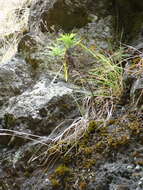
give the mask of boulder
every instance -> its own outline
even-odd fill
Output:
[[[99,1],[99,0],[95,2],[94,0],[80,0],[76,1],[70,0],[52,0],[54,1],[47,0],[45,1],[41,0],[37,0],[39,1],[34,1],[31,7],[31,10],[29,18],[29,25],[30,31],[34,31],[38,29],[43,32],[51,31],[51,32],[56,30],[62,29],[67,32],[68,32],[74,28],[80,28],[86,25],[89,21],[89,14],[91,13],[96,14],[100,14],[105,16],[105,12],[107,16],[107,11],[111,1],[105,0]]]
[[[10,61],[3,64],[0,64],[0,107],[11,97],[16,96],[20,94],[30,85],[32,81],[31,78],[30,67],[24,60],[17,56],[18,57],[13,57]]]
[[[87,92],[82,91],[79,87],[64,82],[64,79],[56,79],[55,74],[54,75],[49,71],[45,70],[36,70],[32,68],[30,64],[25,62],[20,56],[17,55],[8,62],[0,65],[0,129],[1,129],[0,133],[1,137],[0,140],[0,144],[9,144],[10,140],[14,133],[11,131],[1,131],[4,130],[12,130],[21,132],[20,136],[22,136],[22,133],[33,134],[45,136],[50,134],[55,127],[60,126],[56,133],[60,133],[64,129],[71,123],[72,123],[73,119],[79,116],[80,112],[77,104],[79,96],[83,96]],[[17,145],[28,141],[21,141],[20,138],[17,138],[15,144]]]
[[[45,76],[36,81],[35,85],[25,91],[20,95],[9,99],[9,102],[3,110],[4,124],[5,128],[18,130],[19,131],[30,131],[34,134],[43,135],[43,136],[48,135],[52,132],[53,129],[63,122],[64,122],[59,129],[63,126],[66,127],[73,119],[79,115],[79,112],[77,104],[74,98],[76,98],[78,92],[63,82],[52,83],[48,78],[48,76]],[[76,93],[76,95],[72,94]]]

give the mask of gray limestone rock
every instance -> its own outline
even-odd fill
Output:
[[[16,96],[22,93],[31,83],[31,75],[30,71],[29,66],[25,61],[20,58],[16,57],[14,57],[9,62],[2,64],[0,64],[0,107],[11,97]]]

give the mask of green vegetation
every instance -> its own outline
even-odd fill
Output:
[[[55,175],[61,177],[62,176],[66,176],[70,174],[71,173],[71,169],[68,167],[64,165],[60,165],[55,171]]]
[[[92,83],[96,84],[96,91],[94,94],[95,96],[110,97],[117,96],[121,95],[121,93],[123,89],[122,80],[122,76],[123,70],[121,66],[121,62],[122,62],[125,55],[123,49],[121,48],[115,52],[114,52],[110,55],[103,51],[99,51],[89,48],[88,48],[84,45],[80,43],[80,46],[85,50],[92,56],[95,58],[94,68],[89,71],[89,80],[87,81],[92,81]]]
[[[55,179],[51,179],[51,182],[54,189],[58,189],[59,188],[61,184],[60,184],[59,180]]]
[[[73,122],[62,134],[60,139],[56,141],[57,146],[55,152],[61,152],[64,156],[65,163],[71,160],[68,156],[70,151],[76,147],[80,146],[80,150],[85,156],[90,156],[95,149],[101,153],[106,146],[106,143],[111,144],[115,144],[111,142],[111,137],[107,138],[105,143],[101,141],[96,142],[96,144],[94,148],[87,145],[89,141],[91,135],[97,133],[105,138],[106,138],[107,134],[107,122],[110,118],[108,114],[110,113],[112,116],[113,107],[115,100],[119,100],[122,94],[123,88],[123,84],[122,80],[123,72],[122,63],[127,56],[128,56],[125,52],[124,48],[120,47],[115,50],[110,50],[106,51],[100,48],[95,46],[89,47],[83,43],[81,39],[76,34],[72,33],[70,34],[61,34],[56,40],[52,47],[50,47],[51,51],[51,55],[62,59],[64,71],[64,76],[66,81],[71,80],[72,82],[72,75],[70,72],[70,64],[67,59],[68,53],[73,57],[77,55],[76,53],[78,52],[82,53],[75,58],[79,60],[81,56],[88,57],[92,61],[89,67],[86,65],[82,65],[85,69],[85,75],[79,75],[80,79],[78,80],[82,80],[90,86],[91,93],[86,95],[85,99],[83,99],[82,116],[79,120]],[[84,164],[89,168],[96,163],[95,161],[91,160]],[[60,173],[60,171],[64,171],[67,169],[63,166],[57,169],[56,173]],[[83,71],[75,65],[74,69],[79,73]],[[82,84],[81,87],[85,87]]]
[[[50,47],[52,51],[51,50],[51,55],[56,56],[58,56],[62,58],[63,60],[64,71],[64,75],[66,82],[68,79],[68,63],[66,55],[67,57],[67,51],[71,48],[77,45],[78,44],[78,40],[76,38],[76,34],[72,33],[70,34],[61,34],[59,38],[57,40],[56,44],[53,45],[55,46]]]
[[[55,170],[50,177],[50,178],[52,185],[53,189],[57,189],[58,190],[60,188],[64,188],[71,180],[71,178],[73,174],[72,175],[72,170],[68,167],[65,165],[62,164],[58,166]]]
[[[115,99],[120,100],[123,90],[123,83],[122,79],[123,75],[123,70],[122,63],[127,55],[122,47],[115,50],[104,50],[96,46],[96,43],[91,47],[87,44],[74,33],[68,34],[60,34],[55,41],[50,47],[51,56],[59,58],[62,60],[61,68],[59,72],[63,69],[65,81],[72,81],[72,83],[78,84],[80,88],[88,89],[90,92],[85,95],[87,97],[79,96],[78,100],[74,97],[81,114],[77,114],[75,119],[67,117],[65,122],[55,128],[51,139],[47,137],[47,139],[40,136],[14,131],[12,132],[19,120],[16,120],[12,114],[5,114],[4,119],[4,123],[6,127],[4,135],[9,133],[9,134],[13,135],[8,144],[13,146],[13,141],[16,136],[20,138],[25,135],[25,139],[34,141],[34,143],[29,143],[30,149],[26,148],[26,154],[29,157],[22,155],[21,151],[17,151],[13,158],[9,160],[12,162],[14,169],[17,169],[17,162],[26,158],[28,164],[31,164],[31,169],[25,166],[24,171],[24,175],[26,178],[30,178],[33,171],[34,161],[39,160],[41,165],[44,169],[46,174],[51,181],[53,189],[69,189],[67,185],[71,185],[72,180],[75,181],[81,190],[86,190],[88,181],[85,180],[83,174],[79,172],[83,170],[88,171],[94,167],[99,165],[99,161],[105,158],[106,159],[107,154],[111,154],[118,151],[119,147],[128,146],[133,138],[139,136],[142,132],[141,120],[136,118],[138,116],[130,117],[129,114],[130,110],[127,108],[128,113],[122,112],[122,116],[119,112],[114,112],[115,108]],[[18,42],[28,28],[24,25],[29,13],[28,8],[24,7],[24,14],[21,18],[21,23],[19,26],[19,34],[11,36],[8,41],[4,41],[4,51],[6,52],[2,59],[2,62],[6,60],[16,52]],[[140,66],[137,63],[142,63],[142,57],[137,57],[131,61],[133,61],[132,68]],[[74,74],[70,71],[73,69],[80,82],[76,83],[72,78]],[[37,73],[43,71],[39,69],[32,73],[32,77],[36,79]],[[74,61],[75,56],[77,61],[74,62],[74,68],[73,68],[69,59],[70,55]],[[143,165],[143,160],[136,160],[136,165]],[[62,109],[69,110],[68,105],[63,103]],[[15,51],[10,56],[9,54],[11,48]],[[52,167],[52,172],[47,172],[49,168],[47,167]],[[84,63],[89,61],[89,66]],[[77,173],[79,173],[80,178],[77,178]],[[73,123],[69,124],[70,118]],[[45,49],[48,60],[47,49]],[[83,64],[78,67],[76,64]],[[61,110],[55,109],[58,113]],[[51,127],[56,127],[52,123]],[[141,142],[143,137],[139,137]],[[30,153],[33,157],[29,158]],[[11,43],[12,47],[8,49]],[[40,48],[43,50],[42,44]],[[41,143],[39,147],[36,145]],[[81,62],[80,59],[84,59]],[[95,180],[97,179],[93,176]]]
[[[69,50],[68,49],[73,47],[78,44],[78,39],[77,41],[76,34],[75,33],[72,33],[68,34],[61,34],[59,38],[57,40],[63,43],[63,44],[65,48],[65,50]]]
[[[52,48],[51,46],[51,55],[60,57],[63,59],[64,73],[65,80],[67,81],[69,77],[69,65],[67,57],[68,57],[68,51],[70,51],[72,47],[73,48],[81,48],[84,54],[88,54],[88,56],[94,60],[91,69],[87,70],[87,74],[86,72],[87,77],[86,82],[90,84],[91,87],[94,91],[94,96],[110,97],[114,97],[122,95],[121,94],[123,89],[122,78],[123,70],[121,64],[123,60],[126,55],[124,52],[124,49],[120,47],[119,50],[113,51],[109,53],[106,52],[100,49],[101,48],[95,49],[91,47],[88,47],[81,42],[83,41],[79,39],[76,34],[72,33],[70,34],[62,34],[57,38],[56,42]],[[96,90],[93,89],[96,88]]]

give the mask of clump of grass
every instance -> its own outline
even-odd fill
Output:
[[[123,69],[121,65],[121,63],[123,60],[124,54],[122,51],[122,49],[118,50],[118,52],[114,52],[113,55],[109,55],[102,51],[102,52],[90,49],[91,48],[88,48],[82,44],[80,44],[81,48],[82,46],[89,54],[95,58],[95,62],[92,67],[94,67],[89,71],[88,75],[89,73],[88,81],[92,82],[92,83],[96,84],[96,89],[94,92],[94,94],[95,96],[110,97],[120,96],[122,92],[123,88],[122,77],[123,73]]]
[[[62,34],[57,38],[57,42],[54,45],[54,47],[51,47],[51,52],[53,56],[58,56],[63,58],[64,74],[66,82],[68,79],[68,59],[67,61],[66,56],[67,54],[69,49],[79,46],[84,52],[94,59],[94,63],[92,65],[92,69],[89,70],[87,74],[88,78],[85,81],[90,83],[92,87],[96,86],[96,90],[92,93],[94,96],[111,97],[120,96],[122,92],[123,88],[122,78],[123,70],[121,64],[123,60],[126,55],[123,48],[121,47],[117,50],[116,51],[111,53],[112,54],[108,54],[104,51],[93,49],[89,47],[88,47],[81,42],[83,41],[79,39],[76,34],[72,33],[70,34]]]

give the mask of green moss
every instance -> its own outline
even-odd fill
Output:
[[[68,164],[72,162],[73,160],[72,155],[69,154],[71,153],[68,154],[63,156],[62,161],[66,164]]]
[[[60,180],[55,179],[51,179],[51,182],[54,189],[58,189],[61,185],[59,181]]]
[[[62,177],[60,176],[66,176],[70,175],[71,171],[72,170],[68,167],[64,165],[62,165],[58,166],[58,167],[55,171],[55,175],[58,176]]]
[[[96,152],[102,153],[103,151],[103,149],[104,151],[107,145],[105,144],[107,143],[102,140],[100,141],[95,144],[95,148]]]
[[[84,135],[83,136],[77,143],[73,142],[67,144],[63,141],[59,142],[58,148],[53,149],[53,153],[55,150],[60,149],[61,155],[61,165],[57,167],[58,168],[54,171],[52,179],[55,180],[56,185],[57,181],[62,185],[60,188],[67,187],[73,179],[73,175],[74,176],[71,169],[66,165],[68,164],[75,163],[81,167],[81,168],[85,168],[87,169],[91,168],[96,165],[95,164],[99,162],[99,160],[113,150],[116,150],[122,146],[126,146],[130,143],[134,133],[134,135],[138,135],[141,130],[141,124],[138,120],[134,115],[130,117],[129,113],[117,119],[111,120],[107,122],[107,126],[104,127],[103,122],[97,122],[93,120],[89,122],[88,128]],[[84,185],[83,183],[83,188],[81,184],[81,189],[84,189]],[[68,151],[72,146],[72,150],[69,152]],[[76,153],[76,157],[73,161],[73,156],[74,158]],[[139,164],[142,164],[141,160]],[[55,188],[57,187],[57,190],[58,188],[55,184]],[[64,153],[68,152],[67,154]]]
[[[88,125],[87,131],[85,132],[83,137],[78,143],[79,147],[81,148],[86,148],[87,147],[89,142],[90,142],[90,139],[92,139],[92,136],[94,133],[99,131],[99,128],[101,125],[103,123],[95,120],[91,120]],[[85,150],[85,154],[87,152],[86,149]]]
[[[54,145],[48,150],[49,154],[53,155],[57,153],[60,153],[61,149],[61,148],[59,144],[56,144]]]
[[[85,156],[90,156],[93,152],[94,148],[93,150],[93,147],[81,147],[82,154],[87,155]]]
[[[116,137],[112,136],[109,135],[108,139],[107,140],[109,146],[115,148],[116,148],[122,145],[127,145],[129,143],[130,137],[128,134],[124,134],[126,135]]]
[[[110,119],[107,123],[106,125],[110,126],[111,125],[115,124],[116,122],[116,120],[114,119]]]
[[[130,123],[129,122],[128,126],[132,133],[132,134],[136,135],[134,134],[139,134],[142,128],[140,123],[138,121],[134,121]]]
[[[25,177],[29,178],[31,174],[31,172],[30,174],[27,170],[24,174]]]
[[[59,165],[51,175],[50,178],[50,180],[52,184],[53,189],[66,189],[66,187],[68,187],[71,182],[73,178],[73,174],[71,169],[65,165],[64,164],[60,164],[62,165]]]
[[[96,164],[96,160],[94,159],[86,159],[84,163],[83,162],[83,167],[87,168],[88,169],[95,165]]]
[[[89,123],[88,130],[89,133],[94,133],[96,128],[97,128],[97,122],[95,120],[91,120]]]
[[[105,132],[106,131],[106,127],[103,127],[103,122],[101,121],[91,120],[89,123],[88,129],[88,133],[91,134],[96,132],[99,133],[104,131]]]
[[[5,124],[7,128],[12,127],[15,125],[16,121],[16,120],[12,114],[7,114],[9,113],[5,114],[4,118]]]

